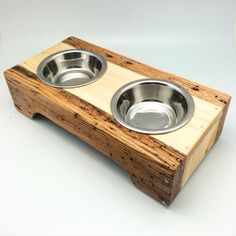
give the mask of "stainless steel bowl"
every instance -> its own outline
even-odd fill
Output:
[[[99,78],[106,72],[107,64],[103,57],[94,52],[82,50],[73,49],[59,52],[49,56],[42,61],[39,65],[37,69],[37,74],[40,79],[45,83],[51,86],[55,87],[70,88],[77,87],[89,84],[95,81]]]
[[[116,120],[125,127],[138,132],[152,134],[160,134],[174,131],[184,126],[192,118],[194,111],[194,102],[192,96],[182,87],[172,82],[164,80],[148,78],[134,81],[123,86],[113,95],[111,102],[111,111]]]

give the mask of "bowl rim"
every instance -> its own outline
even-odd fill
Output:
[[[36,73],[38,78],[44,83],[53,87],[59,88],[63,88],[67,89],[68,88],[72,88],[81,87],[92,83],[96,81],[102,77],[105,73],[107,70],[107,62],[103,56],[99,54],[94,51],[90,50],[76,49],[68,49],[66,50],[62,50],[49,55],[41,61],[37,67],[37,69]],[[58,85],[46,79],[43,74],[43,69],[46,65],[48,63],[53,60],[59,56],[63,55],[67,53],[72,53],[74,52],[81,52],[88,55],[94,56],[101,62],[102,66],[101,70],[98,74],[98,75],[94,77],[91,81],[84,83],[76,85],[66,85],[64,86]]]
[[[192,95],[184,88],[178,84],[172,81],[170,81],[160,78],[143,78],[145,79],[140,79],[129,82],[119,88],[113,95],[111,100],[110,105],[111,112],[113,116],[117,121],[119,123],[123,126],[129,129],[140,133],[151,134],[162,134],[172,132],[184,126],[190,121],[194,114],[195,108],[195,104]],[[117,104],[120,97],[124,92],[136,86],[141,84],[145,84],[146,83],[154,83],[166,85],[177,91],[183,95],[186,101],[188,109],[186,114],[181,121],[176,124],[175,125],[165,129],[148,130],[146,129],[135,127],[125,122],[123,118],[122,118],[117,110]]]

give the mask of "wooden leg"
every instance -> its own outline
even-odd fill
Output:
[[[22,91],[15,86],[10,84],[8,84],[9,89],[16,109],[29,118],[33,119],[33,118],[36,113],[32,104],[32,98],[30,98],[23,93],[22,92]]]
[[[146,183],[143,179],[140,179],[133,175],[131,175],[131,180],[136,187],[140,190],[148,195],[159,202],[160,202],[165,206],[171,205],[170,204],[169,197],[164,198],[155,188],[156,188],[155,184],[154,184],[151,186]]]

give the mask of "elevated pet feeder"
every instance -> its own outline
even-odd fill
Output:
[[[230,96],[202,85],[187,80],[169,73],[161,71],[136,61],[74,37],[70,37],[56,45],[21,63],[9,69],[4,72],[15,106],[21,112],[31,118],[38,113],[46,117],[86,142],[112,159],[124,168],[129,174],[134,184],[140,189],[157,200],[167,205],[171,203],[211,148],[221,133],[230,100]]]

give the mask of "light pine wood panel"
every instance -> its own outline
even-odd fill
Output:
[[[218,115],[218,116],[204,132],[204,133],[201,138],[192,150],[190,154],[187,156],[186,161],[183,177],[182,182],[182,188],[197,168],[201,162],[210,150],[215,142],[221,116],[221,114]]]
[[[218,106],[194,96],[195,108],[195,112],[191,121],[185,126],[177,131],[166,134],[156,135],[151,136],[163,142],[182,153],[188,155],[199,141],[203,133],[207,130],[210,125],[222,111],[222,107]],[[117,89],[129,82],[135,80],[144,78],[144,76],[107,61],[108,65],[106,73],[97,81],[91,84],[82,87],[70,89],[65,89],[69,92],[85,100],[108,113],[111,114],[110,107],[110,102],[113,95]],[[62,50],[74,48],[73,47],[64,43],[59,43],[53,47],[20,64],[32,72],[36,73],[37,67],[40,61],[51,54]]]
[[[54,53],[61,51],[70,49],[74,49],[74,47],[64,43],[61,42],[51,47],[24,61],[18,64],[31,72],[36,74],[37,68],[40,62],[48,56]]]

